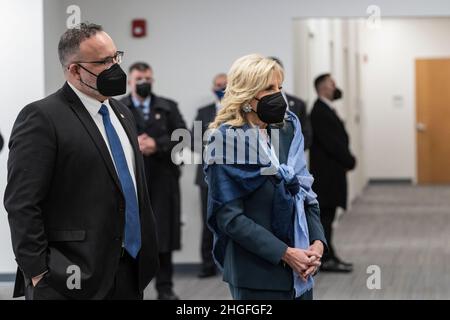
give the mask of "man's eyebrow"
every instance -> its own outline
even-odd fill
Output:
[[[113,58],[114,56],[117,52],[117,50],[113,55],[109,55],[105,57],[99,59],[99,61],[101,61],[105,60],[109,58]]]

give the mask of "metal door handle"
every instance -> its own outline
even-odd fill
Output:
[[[426,124],[420,122],[416,124],[416,127],[417,131],[421,132],[425,132],[427,128]]]

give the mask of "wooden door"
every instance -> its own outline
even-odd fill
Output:
[[[417,134],[418,170],[418,184],[450,184],[450,59],[430,59],[422,60],[416,60],[416,111],[417,119],[416,130]]]

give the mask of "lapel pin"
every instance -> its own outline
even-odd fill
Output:
[[[122,114],[119,115],[123,118],[124,118],[126,117]]]
[[[155,116],[155,119],[158,120],[162,117],[160,115],[158,112]]]

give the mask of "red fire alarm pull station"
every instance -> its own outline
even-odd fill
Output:
[[[147,33],[146,30],[146,20],[144,19],[136,19],[132,21],[132,33],[133,37],[138,38],[145,37]]]

